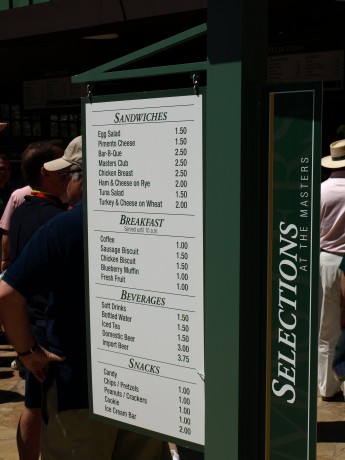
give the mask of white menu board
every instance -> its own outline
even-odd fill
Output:
[[[203,224],[202,95],[192,95],[89,103],[85,105],[87,181],[88,249],[92,393],[93,413],[158,433],[200,445],[204,445],[204,346],[203,313]]]

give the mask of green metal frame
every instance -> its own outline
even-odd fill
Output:
[[[188,72],[199,71],[207,69],[207,62],[200,62],[174,65],[153,67],[128,70],[122,70],[110,71],[138,61],[186,42],[206,34],[207,30],[206,24],[201,25],[193,28],[169,38],[161,41],[100,66],[78,75],[72,77],[72,83],[80,83],[98,81],[115,80],[131,78],[140,78],[144,77],[168,75]]]
[[[259,173],[266,161],[259,153],[262,146],[262,92],[266,79],[266,62],[263,56],[266,44],[264,30],[266,20],[266,1],[245,0],[242,7],[238,8],[240,1],[229,3],[222,0],[213,0],[208,7],[208,25],[203,24],[71,78],[73,83],[91,83],[100,81],[162,76],[205,71],[207,77],[205,146],[204,163],[204,208],[205,282],[204,286],[205,312],[205,407],[206,411],[205,428],[205,459],[263,459],[260,431],[259,408],[260,392],[256,391],[260,361],[266,357],[259,348],[259,332],[257,326],[264,309],[253,305],[253,298],[258,298],[262,284],[248,267],[260,274],[265,265],[256,261],[260,250],[262,221],[252,217],[260,214],[262,194],[262,184],[258,179]],[[125,70],[123,67],[206,34],[208,33],[208,61]],[[240,242],[247,237],[248,229],[252,230],[249,237],[256,235],[259,240],[244,252]],[[240,364],[247,353],[251,353],[252,360],[249,366]],[[253,40],[257,44],[253,54]],[[241,324],[247,324],[244,332]],[[243,11],[251,11],[250,16]],[[251,440],[248,444],[248,432]],[[244,133],[243,126],[248,127]]]

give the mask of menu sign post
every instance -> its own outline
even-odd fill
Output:
[[[204,350],[203,305],[203,162],[202,95],[168,95],[166,91],[163,98],[153,93],[142,99],[129,95],[124,99],[108,96],[84,100],[87,201],[87,247],[90,344],[89,356],[91,376],[91,404],[93,415],[135,427],[192,445],[204,445]]]

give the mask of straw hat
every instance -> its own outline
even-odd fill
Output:
[[[345,139],[331,143],[333,144],[330,144],[330,151],[331,155],[322,158],[321,161],[321,165],[327,168],[335,169],[345,167]]]

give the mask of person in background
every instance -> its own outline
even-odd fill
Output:
[[[25,186],[21,188],[14,191],[11,195],[0,221],[0,228],[2,232],[1,245],[1,252],[2,256],[1,261],[1,274],[6,270],[10,263],[10,246],[9,233],[10,223],[12,216],[13,212],[24,202],[24,197],[31,193],[31,186]],[[24,367],[18,358],[17,358],[11,362],[11,369],[17,370],[21,372],[26,372]]]
[[[1,274],[9,266],[10,262],[10,247],[9,234],[10,224],[13,213],[24,201],[25,196],[31,194],[31,187],[27,185],[14,191],[11,195],[8,201],[5,209],[2,215],[0,222],[0,229],[2,230],[1,249],[2,258],[1,261]]]
[[[345,158],[345,139],[331,143],[330,148],[330,155],[321,159],[322,166],[331,170],[330,177],[321,184],[320,236],[320,285],[319,308],[319,334],[318,357],[318,387],[322,400],[327,402],[343,400],[343,396],[338,383],[333,374],[332,365],[336,345],[341,333],[340,324],[341,271],[339,265],[345,252]]]
[[[11,172],[11,166],[7,155],[0,153],[0,216],[2,216],[8,201],[11,195],[11,193],[15,190],[15,186],[9,181]],[[4,333],[2,326],[0,322],[0,344],[7,344],[7,339]],[[2,232],[0,230],[0,237],[2,236]]]
[[[19,256],[25,246],[39,227],[55,216],[65,211],[67,206],[58,198],[64,194],[67,184],[66,178],[55,172],[48,172],[43,166],[45,162],[61,157],[64,153],[62,143],[58,141],[38,141],[30,144],[22,154],[22,175],[31,188],[31,192],[25,196],[22,204],[14,211],[11,219],[9,231],[10,253],[10,263],[14,262]],[[40,437],[41,403],[42,394],[40,382],[27,369],[25,381],[25,404],[18,424],[17,437],[18,452],[20,460],[38,460],[40,453]],[[42,286],[42,291],[38,294],[27,299],[27,304],[32,332],[38,343],[42,346],[46,345],[46,334],[43,310],[48,304],[49,293]]]
[[[24,249],[19,257],[6,271],[0,285],[0,320],[4,323],[5,330],[24,363],[43,384],[43,395],[41,449],[41,460],[61,459],[66,460],[171,460],[171,454],[167,443],[122,429],[98,422],[90,418],[88,394],[86,309],[84,269],[83,222],[83,179],[81,167],[73,162],[82,149],[82,140],[79,136],[69,144],[62,158],[44,164],[48,171],[65,173],[68,166],[71,174],[67,189],[68,200],[76,203],[71,210],[52,219],[38,230]],[[26,299],[41,290],[44,285],[51,293],[51,302],[45,310],[48,344],[46,349],[38,345],[31,332],[25,307]]]
[[[2,215],[4,211],[11,194],[15,190],[15,186],[9,181],[11,172],[11,167],[10,162],[6,154],[0,153],[0,215]]]

